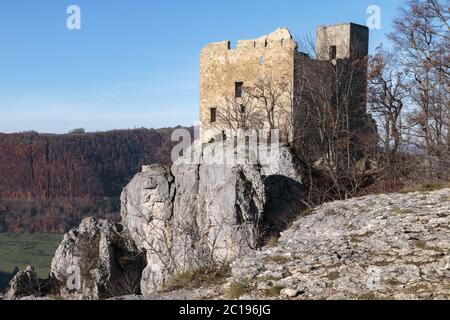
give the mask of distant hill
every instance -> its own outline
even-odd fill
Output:
[[[17,232],[49,232],[60,233],[78,224],[85,215],[113,218],[118,216],[120,194],[123,188],[140,169],[143,164],[161,163],[167,165],[171,164],[170,156],[172,147],[171,134],[175,128],[120,130],[95,133],[85,133],[80,129],[68,134],[40,134],[33,132],[10,134],[0,134],[0,231]]]

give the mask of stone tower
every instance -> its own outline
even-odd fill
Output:
[[[334,64],[348,65],[351,69],[348,77],[351,82],[352,90],[350,101],[350,110],[355,113],[352,117],[356,126],[361,126],[360,119],[364,117],[366,112],[367,78],[367,64],[366,59],[369,53],[369,31],[368,27],[351,23],[324,26],[317,27],[316,45],[317,59],[321,61],[330,61]]]
[[[236,47],[232,48],[231,43],[227,41],[209,44],[202,49],[200,59],[200,99],[201,143],[207,143],[212,140],[222,139],[224,128],[218,120],[220,113],[224,111],[224,97],[231,97],[240,103],[243,87],[252,87],[259,79],[267,77],[275,81],[287,81],[292,86],[288,90],[293,93],[289,99],[296,123],[302,119],[302,109],[296,96],[301,94],[297,79],[302,59],[308,59],[313,63],[339,63],[339,61],[354,61],[362,59],[368,55],[369,31],[367,27],[349,23],[336,25],[322,26],[317,29],[317,41],[316,46],[317,60],[310,59],[302,53],[297,50],[297,44],[288,30],[283,27],[268,35],[252,40],[244,40],[238,41]],[[354,87],[355,104],[352,108],[365,112],[365,101],[359,97],[365,96],[367,67],[362,67],[358,73],[358,82]],[[293,138],[296,131],[294,127],[287,135]],[[286,127],[283,123],[279,123],[280,128]],[[360,117],[359,111],[355,113],[355,117]]]
[[[347,59],[356,60],[368,56],[369,40],[369,31],[368,27],[351,23],[341,24],[317,27],[316,42],[317,59],[323,61],[328,60]]]

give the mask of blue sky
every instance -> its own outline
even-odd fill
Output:
[[[194,124],[198,117],[199,91],[199,54],[201,47],[209,42],[255,38],[272,31],[281,26],[287,27],[298,39],[306,34],[313,35],[317,25],[345,22],[366,23],[368,5],[380,5],[382,16],[382,29],[371,31],[371,51],[385,39],[385,34],[391,31],[391,20],[404,0],[273,0],[161,1],[139,0],[122,1],[114,0],[39,0],[1,0],[0,9],[0,132],[13,132],[29,130],[60,133],[81,127],[91,131],[140,127],[159,127]],[[66,29],[67,7],[73,3],[81,8],[81,30]]]

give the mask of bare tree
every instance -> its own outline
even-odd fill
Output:
[[[381,147],[381,158],[382,162],[388,169],[386,174],[395,179],[397,174],[397,168],[400,164],[398,159],[403,137],[403,117],[407,101],[407,87],[404,82],[408,75],[401,67],[395,54],[379,46],[374,56],[370,58],[369,67],[369,81],[368,100],[372,114],[375,116],[378,124],[378,136]]]
[[[364,136],[370,137],[374,130],[373,122],[367,117],[365,107],[365,88],[367,81],[367,65],[366,56],[359,59],[339,59],[332,61],[319,61],[313,58],[318,56],[313,43],[307,42],[302,44],[309,54],[298,54],[296,84],[300,91],[296,99],[295,104],[299,111],[296,139],[301,158],[310,163],[321,172],[322,187],[326,185],[325,181],[329,179],[330,185],[320,192],[327,198],[317,199],[317,203],[332,198],[343,199],[353,196],[365,181],[361,173],[367,168],[360,164],[361,159],[368,156],[370,148],[365,147],[366,142]],[[367,143],[369,147],[373,140]]]
[[[223,99],[224,102],[217,115],[218,122],[223,129],[228,129],[235,133],[240,129],[245,130],[262,127],[264,122],[258,106],[253,99],[246,95],[242,96],[244,97],[238,98],[226,96]]]
[[[140,294],[140,287],[141,275],[138,271],[140,270],[125,270],[119,279],[115,281],[108,283],[106,290],[107,295],[111,297],[119,297],[131,295]]]
[[[394,21],[395,31],[389,35],[396,45],[403,57],[405,65],[415,68],[437,69],[449,76],[449,67],[450,55],[449,51],[450,31],[450,27],[449,23],[450,19],[450,0],[409,0],[407,6],[400,9],[400,14]]]
[[[239,98],[227,96],[223,98],[223,105],[219,108],[217,116],[217,124],[224,129],[229,129],[235,132],[239,129],[245,130],[252,129],[279,129],[284,142],[291,142],[294,123],[293,122],[293,110],[292,106],[293,97],[292,82],[284,79],[276,79],[268,77],[262,77],[255,82],[244,87],[244,94]]]
[[[237,254],[222,239],[228,236],[226,226],[235,223],[234,217],[220,219],[216,221],[209,220],[207,225],[200,229],[195,219],[188,219],[184,217],[172,217],[168,220],[155,218],[154,216],[148,216],[139,205],[128,202],[136,212],[132,218],[137,219],[144,228],[137,228],[132,231],[144,245],[146,254],[151,254],[154,258],[163,268],[169,278],[189,271],[196,270],[220,271],[227,270],[232,259]],[[122,292],[121,296],[138,288],[136,286],[140,280],[131,272],[135,270],[125,270],[121,279],[109,288],[111,295]],[[241,231],[244,236],[239,245],[243,247],[247,246],[254,249],[259,242],[254,243],[245,229]],[[259,227],[260,221],[260,215],[254,223],[255,227]],[[154,284],[156,288],[159,284]]]
[[[246,87],[245,92],[254,104],[258,106],[261,117],[264,121],[265,127],[269,129],[285,129],[282,136],[287,140],[289,140],[289,134],[287,130],[292,129],[290,126],[293,121],[290,113],[293,106],[293,95],[292,82],[284,79],[277,80],[270,77],[264,77],[258,79],[254,85]]]
[[[408,138],[409,142],[416,149],[422,153],[423,162],[426,166],[425,174],[431,178],[444,178],[448,175],[449,163],[449,143],[450,139],[449,126],[449,93],[450,77],[449,73],[450,49],[449,12],[450,2],[446,0],[410,0],[407,6],[401,10],[400,14],[394,21],[395,31],[389,35],[394,42],[402,65],[409,76],[405,81],[409,89],[409,105],[410,112],[408,121],[410,134]]]

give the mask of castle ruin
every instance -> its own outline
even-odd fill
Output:
[[[276,105],[288,106],[289,110],[275,110],[276,116],[273,120],[278,128],[285,131],[286,139],[290,141],[295,140],[297,127],[301,127],[306,121],[304,117],[305,107],[301,81],[306,72],[313,72],[304,68],[309,64],[319,64],[336,65],[344,62],[353,65],[357,61],[364,61],[368,55],[369,31],[367,27],[351,23],[317,27],[317,32],[315,50],[315,59],[299,51],[298,46],[291,34],[286,28],[280,28],[270,34],[254,40],[244,40],[238,41],[236,47],[232,48],[230,41],[226,41],[208,44],[202,49],[200,59],[200,100],[201,142],[206,143],[223,138],[226,126],[220,119],[224,115],[227,96],[239,103],[245,99],[246,89],[255,86],[262,79],[268,79],[275,83],[286,83],[285,94]],[[347,77],[351,84],[351,100],[350,107],[353,111],[353,122],[358,123],[366,112],[366,91],[367,65],[363,64],[357,71]],[[317,74],[317,77],[323,77],[328,75]],[[268,127],[266,122],[260,127]],[[245,112],[243,104],[241,112]],[[290,121],[294,125],[287,125]]]

